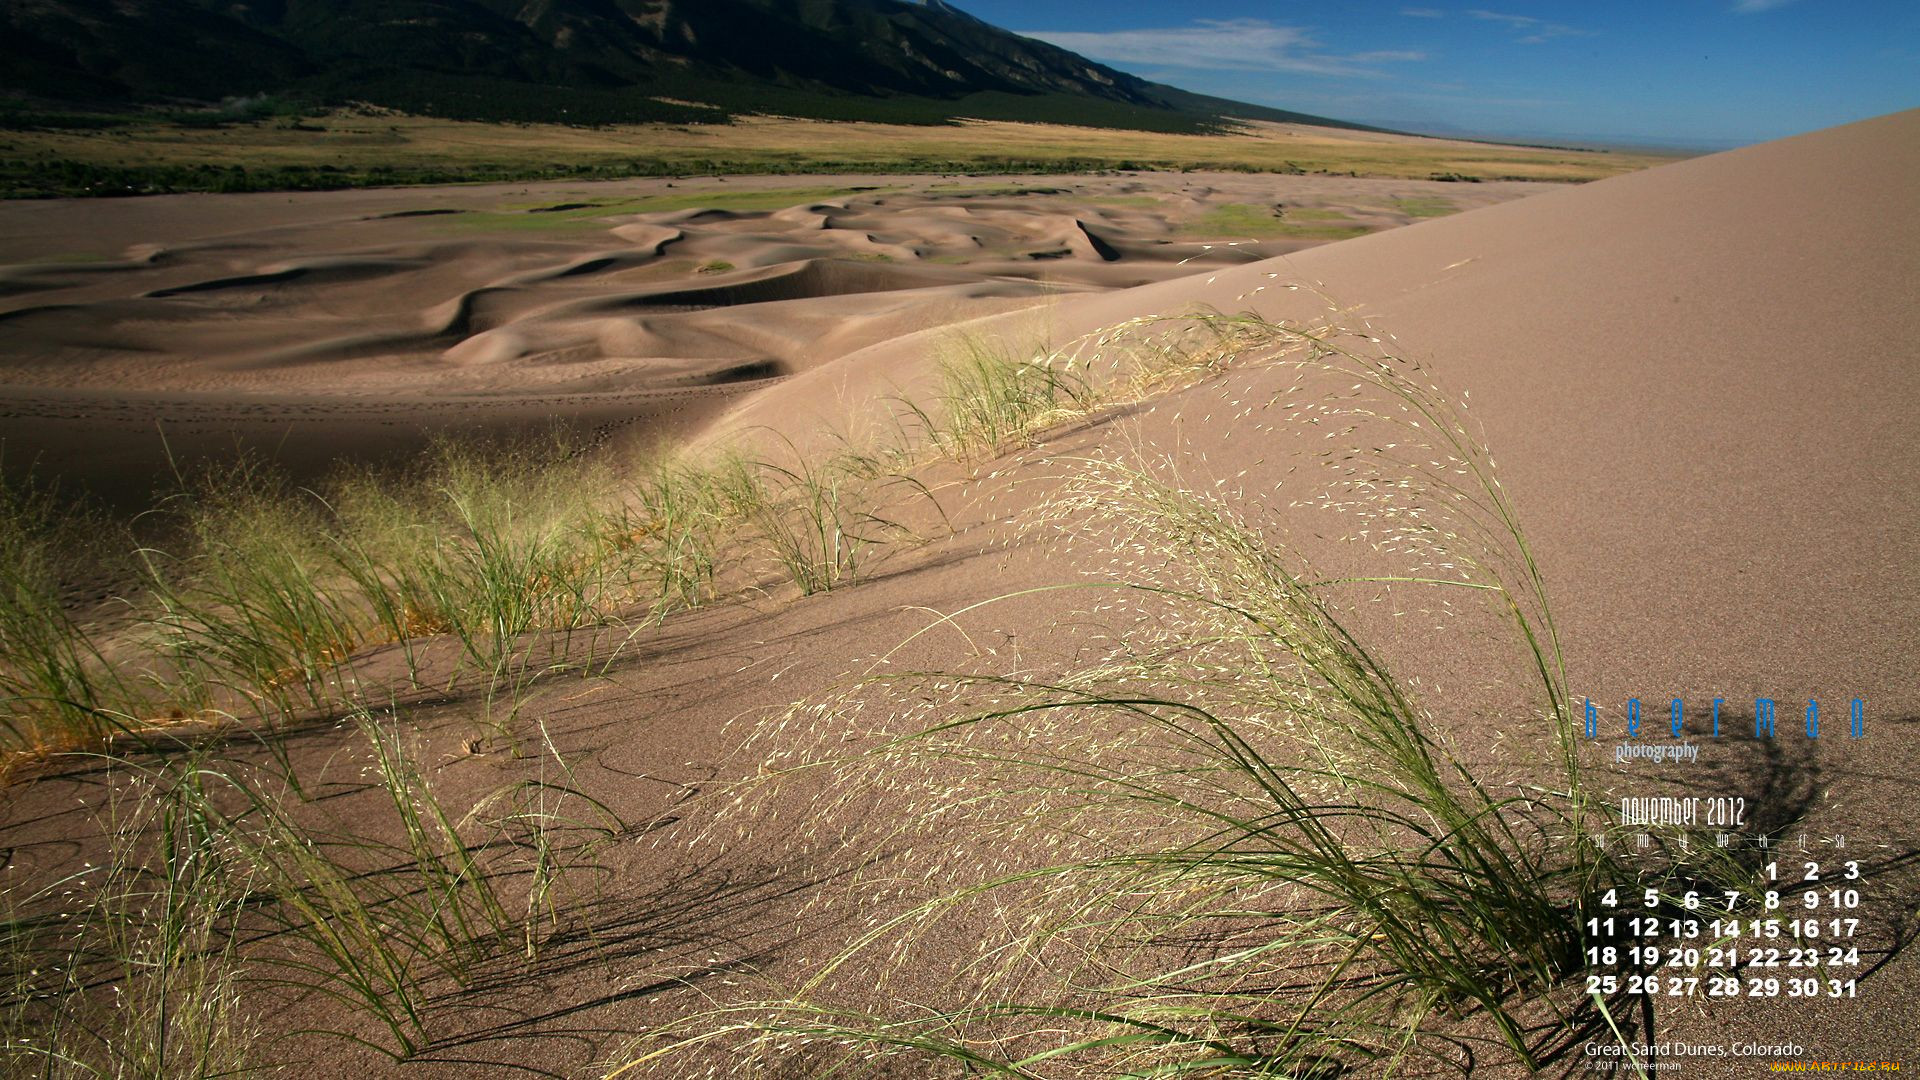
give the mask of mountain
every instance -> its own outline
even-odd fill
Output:
[[[1279,120],[1359,129],[1360,125],[1199,95],[1132,76],[1057,47],[997,28],[939,0],[113,0],[0,0],[0,89],[21,103],[120,107],[262,100],[329,105],[357,102],[466,119],[599,123],[649,120],[714,121],[749,112],[938,124],[962,117],[1061,122],[1167,131],[1208,130],[1225,118]]]

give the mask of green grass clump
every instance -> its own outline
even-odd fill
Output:
[[[200,478],[162,505],[178,555],[154,546],[143,547],[148,631],[164,665],[160,674],[186,712],[247,707],[263,718],[288,718],[303,708],[321,708],[333,697],[329,682],[362,639],[365,624],[336,579],[325,540],[327,524],[323,506],[308,493],[293,492],[256,462],[246,459],[229,470]]]
[[[90,546],[77,542],[87,523],[64,512],[52,492],[40,487],[0,483],[0,726],[11,746],[32,749],[97,739],[139,721],[150,707],[143,687],[103,654],[95,636],[62,597],[61,587],[67,560]]]
[[[609,516],[617,511],[615,478],[602,463],[561,443],[548,446],[478,449],[443,442],[412,474],[385,477],[363,474],[341,481],[329,502],[336,522],[328,534],[333,559],[364,609],[373,612],[381,639],[401,642],[417,682],[416,639],[445,636],[458,644],[460,663],[447,677],[449,690],[466,674],[478,678],[488,725],[501,734],[512,720],[527,686],[546,671],[535,658],[547,648],[529,635],[551,630],[562,634],[561,653],[572,632],[619,619],[636,592],[634,559]],[[495,712],[499,699],[511,703],[505,715]]]
[[[827,460],[746,458],[721,450],[700,461],[677,453],[620,461],[563,439],[504,446],[439,444],[406,472],[349,471],[313,488],[295,488],[253,459],[187,479],[140,521],[122,624],[108,632],[83,621],[62,596],[65,553],[76,550],[51,495],[23,488],[0,491],[7,512],[0,522],[0,743],[13,752],[99,744],[108,734],[186,720],[255,719],[274,722],[337,712],[357,702],[421,686],[427,662],[419,643],[437,637],[455,644],[443,689],[478,689],[487,727],[504,736],[536,681],[563,670],[589,670],[597,658],[571,656],[575,632],[626,624],[637,627],[754,584],[767,567],[808,594],[845,585],[877,545],[912,539],[912,533],[876,510],[897,489],[927,493],[882,455],[850,448]],[[397,642],[407,667],[406,685],[364,685],[356,660],[368,647]]]
[[[902,416],[915,422],[932,452],[968,463],[995,456],[1015,444],[1027,442],[1037,430],[1097,407],[1101,397],[1085,371],[1067,358],[1036,349],[1031,356],[1022,356],[1003,342],[963,334],[952,341],[938,359],[939,385],[931,408],[901,399]]]
[[[638,472],[627,490],[627,503],[604,523],[609,541],[630,563],[634,578],[646,587],[644,593],[650,614],[657,619],[673,611],[698,607],[716,598],[727,545],[735,539],[738,524],[760,499],[755,478],[745,461],[736,455],[718,454],[705,462],[675,454],[661,454]]]
[[[904,524],[879,512],[889,488],[900,487],[931,500],[931,494],[923,484],[903,472],[888,472],[877,458],[849,452],[817,462],[795,453],[789,462],[759,461],[752,465],[753,486],[738,504],[757,542],[784,578],[806,595],[829,591],[853,581],[872,550],[883,543],[910,541],[914,534]]]
[[[266,903],[263,910],[277,928],[302,945],[297,951],[264,958],[278,972],[264,977],[319,991],[381,1024],[392,1042],[375,1046],[400,1059],[414,1054],[431,1039],[425,1014],[433,979],[467,986],[478,963],[497,953],[511,938],[513,924],[489,875],[478,863],[474,847],[462,839],[450,811],[434,796],[402,745],[398,731],[361,712],[356,719],[372,750],[378,779],[394,809],[400,840],[328,831],[268,788],[227,771],[194,778],[197,783],[215,783],[240,796],[241,811],[224,815],[211,800],[200,805]]]
[[[1368,233],[1371,229],[1365,225],[1298,224],[1288,220],[1269,207],[1240,203],[1226,203],[1210,209],[1185,225],[1182,230],[1186,235],[1211,237],[1292,238],[1330,241],[1350,238]],[[1298,216],[1301,211],[1286,211],[1288,217]]]
[[[1394,208],[1400,212],[1414,218],[1424,218],[1445,216],[1458,212],[1458,207],[1452,202],[1444,198],[1429,196],[1410,196],[1394,199]]]

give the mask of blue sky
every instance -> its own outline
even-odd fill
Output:
[[[1372,124],[1438,133],[1682,145],[1710,149],[1775,138],[1920,105],[1920,3],[1909,0],[1670,0],[1666,2],[1576,3],[1505,2],[1485,7],[1436,2],[1385,3],[1123,0],[954,0],[956,6],[1001,27],[1054,42],[1133,74],[1200,92]]]

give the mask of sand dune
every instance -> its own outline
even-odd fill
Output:
[[[1703,791],[1804,789],[1813,833],[1874,838],[1875,852],[1896,853],[1919,838],[1920,694],[1914,659],[1920,632],[1920,460],[1909,433],[1920,402],[1920,310],[1905,300],[1920,279],[1920,110],[1679,164],[1299,253],[1119,292],[1061,299],[1040,324],[1024,313],[974,321],[968,331],[1056,342],[1142,315],[1202,305],[1312,321],[1328,313],[1311,287],[1335,301],[1347,326],[1364,319],[1453,393],[1466,390],[1554,592],[1573,693],[1620,715],[1627,699],[1790,703],[1868,701],[1871,744],[1792,738],[1757,775],[1729,758],[1688,779]],[[1284,373],[1246,372],[1184,390],[1100,431],[1065,433],[1051,452],[1166,450],[1179,455],[1188,482],[1230,481],[1250,512],[1273,516],[1305,543],[1328,528],[1318,512],[1285,504],[1300,443],[1250,414],[1285,385]],[[942,559],[828,604],[753,627],[771,638],[833,617],[862,630],[818,630],[794,686],[837,673],[823,649],[854,662],[878,642],[900,641],[928,620],[889,612],[961,609],[983,598],[1099,572],[1098,552],[1071,566],[1016,545],[1007,555]],[[1858,1005],[1797,1011],[1786,1000],[1664,1020],[1667,1036],[1711,1041],[1792,1036],[1826,1054],[1897,1057],[1914,1046],[1914,957],[1908,949],[1863,986]],[[935,331],[874,346],[755,393],[715,426],[715,439],[769,425],[795,438],[855,422],[862,405],[922,381]],[[1473,633],[1428,633],[1384,620],[1369,627],[1394,659],[1457,710],[1499,697],[1498,665]],[[1051,468],[1006,468],[976,488],[971,521],[1017,523],[1046,489]],[[1055,614],[1040,601],[1011,603],[966,621],[969,635],[1038,651]],[[762,688],[743,683],[708,693],[716,715],[775,704]],[[1486,739],[1524,738],[1525,719],[1487,719]],[[937,646],[897,660],[902,669],[955,662]],[[1689,1062],[1687,1076],[1723,1073]]]
[[[1544,189],[1542,185],[1163,175],[1055,180],[773,177],[266,196],[217,196],[0,207],[0,392],[11,421],[0,430],[10,471],[34,462],[131,505],[143,500],[154,475],[130,463],[161,460],[161,430],[176,456],[231,453],[237,440],[280,456],[296,471],[372,447],[405,453],[393,431],[365,432],[375,402],[404,402],[424,428],[492,430],[559,419],[592,425],[628,409],[632,431],[687,432],[750,384],[798,373],[911,331],[1042,304],[1076,292],[1122,288],[1325,241],[1334,234],[1400,225],[1422,214],[1495,203]],[[119,422],[102,427],[73,404],[94,394],[114,398]],[[502,405],[501,396],[567,402],[558,413]]]
[[[1793,748],[1795,774],[1817,784],[1815,829],[1857,836],[1920,838],[1920,807],[1909,778],[1920,774],[1920,691],[1914,661],[1920,630],[1920,455],[1912,450],[1912,418],[1920,408],[1920,309],[1904,299],[1920,281],[1920,110],[1705,158],[1261,262],[1053,305],[1044,328],[1011,316],[970,324],[971,332],[1060,340],[1138,316],[1204,305],[1311,322],[1328,312],[1309,286],[1334,300],[1348,326],[1362,319],[1430,368],[1448,391],[1468,391],[1558,602],[1574,693],[1619,711],[1627,698],[1830,703],[1865,698],[1877,725],[1871,751],[1826,740]],[[1179,451],[1197,472],[1263,491],[1289,466],[1284,440],[1235,418],[1285,383],[1250,375],[1194,388],[1157,405],[1127,440]],[[717,426],[720,433],[771,424],[797,434],[848,421],[851,405],[915,381],[931,335],[878,345],[749,397]],[[1763,1005],[1740,1017],[1742,1036],[1792,1031],[1803,1040],[1893,1054],[1912,1044],[1908,1024],[1863,1034],[1845,1009],[1793,1015]],[[1394,653],[1431,683],[1466,698],[1485,680],[1485,655],[1468,639],[1400,634]],[[1911,1001],[1913,959],[1904,955],[1869,995],[1875,1016],[1903,1012]],[[1324,527],[1303,512],[1279,511],[1304,536]],[[930,595],[960,596],[925,580]]]
[[[1838,694],[1848,685],[1899,687],[1920,606],[1920,546],[1897,522],[1913,515],[1920,459],[1898,449],[1920,394],[1920,373],[1909,344],[1920,330],[1920,310],[1892,298],[1920,276],[1920,191],[1904,180],[1920,162],[1920,113],[1907,113],[1606,181],[1219,272],[1054,304],[1047,317],[1055,341],[1143,314],[1200,305],[1311,319],[1322,301],[1281,285],[1311,283],[1354,316],[1370,317],[1453,386],[1467,390],[1559,571],[1594,625],[1592,645],[1605,644],[1603,627],[1635,629],[1621,638],[1696,642],[1700,656],[1631,652],[1644,687],[1673,686],[1681,672],[1776,679]],[[925,340],[883,343],[743,402],[732,423],[805,425],[806,406],[837,419],[845,403],[909,381]],[[1227,429],[1203,447],[1221,463],[1259,456]],[[1702,665],[1707,649],[1735,668]]]
[[[1191,240],[1184,267],[1143,216],[1190,212],[1100,203],[1028,216],[1007,208],[871,192],[760,211],[613,215],[585,242],[476,243],[462,256],[486,276],[446,281],[435,305],[474,295],[462,338],[401,356],[278,365],[235,384],[272,390],[272,403],[206,387],[208,364],[134,350],[150,305],[220,295],[217,290],[144,300],[75,270],[9,273],[63,285],[11,295],[5,423],[10,445],[68,446],[92,432],[91,461],[140,450],[135,432],[161,414],[226,438],[270,407],[324,418],[330,439],[388,430],[397,446],[424,425],[445,421],[457,386],[460,415],[574,413],[608,424],[697,425],[716,442],[769,430],[802,444],[873,418],[897,391],[925,386],[940,344],[961,331],[1035,345],[1198,304],[1312,321],[1328,313],[1392,336],[1450,393],[1467,392],[1554,592],[1575,694],[1618,709],[1628,696],[1870,702],[1871,750],[1835,739],[1787,744],[1756,773],[1704,770],[1704,785],[1804,785],[1816,828],[1867,837],[1920,838],[1917,627],[1920,620],[1920,462],[1909,433],[1920,398],[1920,313],[1907,300],[1920,276],[1920,112],[1910,112],[1266,259],[1224,237]],[[636,639],[609,685],[529,706],[576,767],[575,780],[636,821],[689,815],[684,792],[760,764],[727,759],[730,721],[769,716],[907,642],[889,661],[901,670],[943,670],[989,647],[1008,664],[1086,647],[1085,627],[1062,626],[1058,594],[1020,596],[918,638],[939,613],[1101,570],[1106,551],[1064,556],[1020,530],[1057,471],[1047,457],[1143,447],[1177,450],[1192,482],[1232,482],[1248,505],[1312,542],[1325,516],[1289,502],[1297,441],[1253,412],[1284,385],[1279,373],[1253,367],[1165,396],[968,477],[950,469],[935,476],[952,533],[893,554],[856,587],[815,597],[715,606]],[[709,1005],[742,970],[792,977],[849,931],[834,911],[809,910],[808,837],[780,833],[703,864],[675,844],[622,846],[605,864],[630,914],[604,945],[619,961],[542,968],[532,983],[482,990],[449,1024],[446,1046],[402,1067],[334,1041],[313,1050],[342,1075],[466,1076],[587,1067],[636,1031]],[[1787,1032],[1829,1059],[1898,1059],[1914,1045],[1915,962],[1910,948],[1862,983],[1859,1002],[1808,1011],[1782,998],[1707,1017],[1674,1009],[1663,1035],[1721,1041]],[[1467,631],[1431,633],[1382,621],[1377,640],[1452,711],[1503,693],[1484,641]],[[528,764],[461,752],[472,726],[455,715],[425,727],[437,788],[463,797],[494,789]],[[629,238],[687,260],[751,251],[764,257],[707,275],[609,259],[608,229],[639,229]],[[102,277],[142,276],[141,292],[270,271],[289,258],[250,250],[253,265],[213,274],[197,255]],[[922,252],[918,263],[838,263],[804,237],[839,230]],[[1532,717],[1489,715],[1480,736],[1487,755],[1525,744]],[[416,304],[366,332],[431,331]],[[1150,191],[1153,208],[1220,198],[1180,188]],[[316,732],[294,752],[329,762],[332,733]],[[248,288],[266,313],[296,282]],[[1246,178],[1218,177],[1204,185],[1246,201]],[[70,808],[72,792],[51,782],[32,798]],[[955,266],[934,257],[970,245],[989,253]],[[367,282],[337,281],[309,291],[345,296]],[[150,380],[137,395],[102,387],[133,376]],[[956,950],[979,947],[971,926],[954,932]],[[362,204],[357,217],[408,208]]]
[[[1920,510],[1920,457],[1902,450],[1920,390],[1911,344],[1920,334],[1920,310],[1893,297],[1920,277],[1920,190],[1905,181],[1920,164],[1920,113],[1907,113],[1627,176],[1270,260],[1120,292],[1064,299],[1048,308],[1046,330],[1056,342],[1140,315],[1201,305],[1309,320],[1322,310],[1320,298],[1281,286],[1310,283],[1354,317],[1368,317],[1472,400],[1583,623],[1582,641],[1620,661],[1623,694],[1701,680],[1805,687],[1804,696],[1881,689],[1892,712],[1920,713],[1906,685],[1920,605],[1920,540],[1898,524]],[[745,400],[721,428],[774,424],[796,435],[845,418],[845,405],[910,383],[934,333],[876,345]],[[1261,455],[1228,428],[1192,435],[1221,471]],[[1638,649],[1629,641],[1693,642],[1690,657]],[[971,324],[975,332],[1033,327],[1015,318]]]

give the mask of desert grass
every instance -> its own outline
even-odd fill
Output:
[[[102,738],[135,722],[148,709],[142,687],[103,654],[88,621],[68,604],[61,590],[63,578],[72,574],[71,555],[89,550],[79,537],[91,524],[70,511],[50,489],[28,485],[0,485],[0,727],[9,743],[29,749]]]
[[[981,447],[998,434],[972,428],[1008,402],[980,400],[999,376],[981,363],[975,384],[947,404],[941,445],[845,446],[815,459],[778,444],[751,455],[725,447],[699,456],[662,450],[620,458],[561,435],[507,445],[438,444],[407,471],[348,471],[315,488],[295,488],[254,458],[188,475],[136,524],[143,541],[124,560],[137,571],[114,607],[125,615],[111,626],[81,618],[62,598],[64,555],[74,531],[51,494],[28,487],[8,490],[0,540],[8,556],[0,605],[0,715],[7,750],[16,755],[97,744],[110,736],[186,722],[285,724],[426,686],[478,696],[489,737],[506,740],[543,679],[604,669],[632,636],[671,614],[784,583],[807,595],[844,586],[882,549],[924,539],[881,507],[901,499],[934,501],[910,468],[944,446]],[[367,684],[362,660],[369,649],[396,643],[407,668],[404,685]]]
[[[771,574],[811,593],[847,583],[876,546],[908,539],[908,532],[875,511],[884,495],[916,482],[851,449],[821,463],[789,455],[750,459],[724,450],[697,460],[669,452],[621,462],[558,438],[525,445],[480,447],[442,443],[409,472],[347,472],[318,489],[294,488],[254,459],[187,477],[138,523],[145,540],[125,560],[135,569],[113,626],[82,618],[61,596],[73,526],[49,492],[9,488],[0,538],[7,557],[0,607],[0,715],[9,749],[16,754],[95,744],[110,736],[187,720],[278,723],[332,712],[425,684],[425,642],[448,642],[456,659],[433,676],[443,692],[475,691],[495,735],[510,727],[535,683],[557,673],[602,668],[612,657],[594,654],[608,627],[630,635],[677,610],[701,606]],[[368,648],[397,642],[408,670],[405,686],[363,685],[356,661]],[[572,639],[583,632],[590,654],[579,656]]]
[[[938,380],[928,401],[901,394],[891,399],[889,438],[877,440],[884,448],[876,456],[902,469],[934,459],[958,462],[974,472],[1009,453],[1039,446],[1050,433],[1175,387],[1203,380],[1220,372],[1243,346],[1211,316],[1135,319],[1053,346],[1043,339],[1020,342],[959,333],[942,343],[934,359]]]
[[[876,492],[860,463],[832,457],[820,465],[800,458],[789,464],[761,463],[755,499],[747,506],[747,520],[781,574],[805,595],[828,591],[852,581],[871,549],[909,531],[904,526],[876,512]],[[902,483],[918,483],[903,475]]]
[[[931,411],[903,401],[903,408],[914,416],[934,451],[970,465],[1002,455],[1010,447],[1030,442],[1033,435],[1051,425],[1086,413],[1100,404],[1098,392],[1084,369],[1036,349],[1024,356],[1004,342],[961,333],[937,360],[940,383]]]
[[[253,460],[184,483],[182,491],[162,503],[160,511],[174,519],[178,555],[147,545],[138,551],[145,571],[146,628],[160,663],[152,677],[165,682],[175,710],[191,715],[219,707],[270,717],[290,717],[303,708],[323,707],[329,696],[327,681],[359,642],[364,631],[331,578],[321,506],[288,491]]]
[[[157,792],[136,782],[114,789],[101,813],[108,856],[25,896],[10,888],[4,943],[10,983],[0,1053],[10,1075],[138,1080],[247,1075],[251,1070],[259,1028],[243,1009],[237,917],[246,904],[246,890],[225,874],[221,840],[181,791]]]
[[[476,686],[491,716],[497,698],[512,706],[529,683],[546,673],[535,658],[555,649],[534,639],[543,631],[572,632],[706,601],[727,516],[745,516],[721,491],[725,470],[692,471],[667,462],[640,473],[633,500],[600,461],[545,452],[497,452],[446,447],[410,476],[343,476],[326,492],[291,488],[254,460],[187,479],[140,523],[149,539],[124,560],[135,569],[111,626],[82,616],[62,595],[63,582],[87,570],[65,566],[75,530],[49,492],[9,487],[0,521],[0,720],[8,750],[17,755],[97,744],[116,735],[188,720],[281,722],[331,711],[396,688],[359,686],[352,659],[369,646],[400,642],[412,684],[422,680],[418,643],[435,637],[452,641],[459,659],[445,682]]]
[[[244,1075],[270,1068],[266,1020],[247,1003],[319,997],[335,1004],[331,1019],[360,1021],[302,1032],[340,1037],[404,1060],[432,1043],[434,1000],[473,983],[478,971],[537,959],[563,905],[591,898],[593,853],[628,830],[616,813],[573,787],[571,767],[547,741],[538,773],[455,810],[432,789],[410,748],[411,728],[397,715],[356,710],[353,719],[375,791],[391,810],[383,822],[346,830],[305,797],[300,779],[267,762],[201,748],[170,755],[86,755],[110,794],[102,813],[105,858],[29,892],[9,888],[4,942],[12,984],[0,1053],[11,1075],[202,1078]]]
[[[1257,363],[1284,375],[1266,403],[1317,444],[1324,485],[1294,503],[1344,514],[1380,571],[1326,575],[1277,526],[1175,457],[1122,452],[1059,462],[1063,481],[1039,528],[1080,551],[1116,553],[1096,579],[1057,587],[1090,600],[1075,622],[1104,627],[1109,648],[1014,672],[1000,659],[964,670],[874,674],[748,737],[762,772],[722,802],[692,844],[764,843],[766,808],[804,799],[811,828],[847,860],[848,886],[818,901],[852,932],[792,980],[648,1034],[607,1065],[607,1077],[643,1075],[712,1052],[757,1075],[1228,1076],[1314,1076],[1466,1069],[1492,1059],[1539,1071],[1585,1039],[1652,1022],[1586,990],[1589,899],[1645,870],[1616,862],[1617,826],[1586,783],[1547,584],[1467,411],[1374,333],[1205,314],[1139,323],[1083,342],[1082,365],[1181,354],[1105,382],[1113,400],[1163,381]],[[1532,691],[1519,715],[1462,718],[1423,700],[1359,606],[1386,591],[1401,605],[1459,606],[1506,630],[1490,661]],[[1700,882],[1746,875],[1710,851],[1688,863],[1675,854],[1651,883],[1673,908]],[[1492,720],[1525,750],[1507,769],[1471,765],[1455,741],[1461,725]]]
[[[491,845],[513,853],[516,859],[504,869],[526,879],[516,936],[525,961],[536,960],[546,939],[561,929],[564,907],[595,891],[602,877],[596,858],[603,848],[628,836],[632,826],[606,803],[583,791],[572,767],[553,742],[543,724],[540,729],[539,768],[535,775],[501,788],[477,802],[463,821],[478,824]]]
[[[196,891],[213,907],[174,920],[212,962],[176,982],[209,1022],[191,1054],[218,1059],[250,1021],[227,1004],[242,977],[327,995],[379,1031],[330,1030],[404,1059],[432,1043],[430,987],[469,984],[479,965],[509,952],[531,958],[559,916],[563,881],[624,826],[573,782],[564,762],[461,813],[443,806],[408,755],[404,724],[369,713],[350,661],[367,644],[401,641],[418,682],[412,641],[441,637],[487,705],[504,692],[509,725],[530,682],[557,669],[531,642],[605,624],[641,626],[772,578],[805,595],[853,582],[878,546],[917,539],[888,507],[933,497],[914,465],[1039,445],[1050,430],[1251,364],[1292,375],[1265,405],[1330,442],[1319,506],[1345,514],[1392,569],[1333,577],[1178,461],[1113,456],[1061,462],[1063,487],[1037,527],[1118,557],[1102,581],[1073,583],[1113,642],[1060,667],[887,675],[799,708],[749,743],[768,760],[758,784],[831,776],[814,815],[856,864],[821,904],[847,903],[865,927],[785,994],[731,1005],[655,1033],[609,1069],[630,1076],[694,1047],[723,1043],[771,1074],[885,1067],[901,1052],[1006,1075],[1303,1075],[1459,1061],[1491,1047],[1535,1067],[1610,1004],[1579,993],[1585,896],[1620,875],[1607,850],[1578,838],[1612,826],[1583,784],[1547,589],[1488,455],[1459,407],[1371,333],[1215,314],[1137,320],[1047,351],[958,342],[933,405],[900,404],[893,443],[810,459],[800,454],[655,455],[631,471],[575,450],[497,455],[446,448],[414,476],[347,476],[323,492],[289,490],[250,466],[212,477],[169,503],[181,554],[142,549],[150,598],[130,601],[153,658],[119,665],[71,618],[44,638],[9,639],[9,716],[41,746],[116,716],[135,728],[176,712],[341,713],[354,720],[390,802],[397,836],[341,834],[315,818],[295,775],[189,762],[145,781],[227,883]],[[1425,589],[1492,615],[1532,688],[1528,769],[1491,778],[1464,763],[1445,732],[1460,718],[1432,712],[1349,609],[1355,588]],[[95,901],[81,879],[9,898],[14,969],[59,976],[29,987],[8,1050],[53,1061],[96,1053],[96,979],[78,976],[71,932],[43,935]],[[716,812],[707,842],[761,837],[762,788],[747,786]],[[232,960],[237,895],[287,949]],[[476,829],[504,840],[527,887],[509,899],[498,867],[477,856]],[[150,946],[128,937],[90,940],[85,961],[128,964]],[[164,694],[109,706],[127,669]],[[34,570],[18,610],[53,602],[49,573]],[[51,551],[43,528],[6,541],[22,552]],[[849,723],[869,748],[847,752]]]
[[[723,586],[721,578],[730,563],[724,552],[737,535],[737,527],[762,500],[754,467],[739,453],[720,451],[697,459],[682,453],[664,453],[633,479],[626,504],[605,520],[613,545],[628,554],[638,579],[651,585],[644,598],[653,618],[662,618],[673,612],[698,608],[717,599]]]
[[[484,450],[444,445],[410,475],[349,473],[316,490],[292,488],[254,460],[187,478],[143,523],[156,539],[134,550],[138,592],[118,603],[130,615],[111,633],[77,620],[60,601],[69,529],[50,493],[10,490],[7,714],[21,749],[57,755],[132,734],[111,753],[79,753],[124,781],[99,832],[115,839],[106,862],[48,884],[9,883],[6,945],[17,1007],[8,1014],[7,1054],[25,1069],[104,1076],[226,1075],[244,1072],[259,1020],[241,1008],[244,994],[267,988],[322,995],[379,1033],[347,1025],[325,1031],[406,1059],[431,1043],[431,988],[469,985],[478,967],[512,951],[531,962],[570,898],[568,882],[593,873],[593,851],[625,833],[617,814],[584,792],[542,731],[539,773],[456,813],[439,801],[407,750],[408,728],[396,715],[376,716],[361,701],[394,688],[362,683],[353,661],[367,646],[399,642],[412,686],[427,668],[415,644],[438,637],[460,657],[447,685],[476,682],[487,714],[503,687],[513,702],[546,667],[530,666],[535,640],[609,622],[644,625],[771,577],[804,594],[848,585],[877,547],[919,539],[880,507],[936,499],[910,469],[935,456],[983,456],[1106,401],[1062,356],[988,349],[975,341],[949,369],[945,394],[923,418],[930,436],[808,460],[788,444],[780,454],[651,455],[627,471],[567,444]],[[359,733],[391,811],[392,835],[369,836],[329,826],[284,754],[251,764],[204,749],[149,762],[142,744],[171,745],[167,724],[182,719],[256,719],[269,746],[277,724],[312,715],[344,715]]]
[[[690,127],[663,124],[591,127],[478,123],[399,115],[372,117],[341,112],[293,129],[267,122],[198,130],[157,125],[98,131],[25,130],[8,132],[9,152],[0,173],[9,190],[74,192],[64,171],[113,170],[125,184],[164,183],[202,187],[224,170],[241,166],[265,187],[408,183],[731,173],[836,174],[1085,172],[1109,169],[1218,170],[1399,178],[1592,180],[1658,164],[1672,158],[1623,152],[1593,152],[1375,135],[1254,122],[1222,134],[1174,134],[999,121],[964,121],[947,127],[830,122],[772,117],[741,117],[731,124]]]
[[[203,791],[212,782],[230,790],[239,809],[226,813],[205,796],[197,804],[267,903],[266,915],[297,947],[263,957],[268,979],[322,992],[355,1014],[377,1018],[390,1040],[376,1043],[344,1030],[330,1031],[404,1059],[431,1041],[426,1016],[428,990],[436,979],[461,987],[471,982],[476,966],[511,941],[514,924],[490,875],[478,862],[474,847],[461,837],[453,814],[435,797],[406,750],[400,730],[362,712],[356,720],[372,751],[379,781],[393,808],[399,840],[328,830],[268,786],[227,769],[194,776],[188,791]]]
[[[536,632],[555,632],[565,641],[582,629],[615,621],[630,604],[634,586],[627,556],[606,522],[615,480],[596,459],[572,455],[564,444],[479,455],[448,443],[437,449],[423,470],[394,482],[363,476],[341,486],[334,510],[341,525],[332,542],[336,563],[355,583],[363,605],[379,613],[384,637],[402,643],[417,681],[413,640],[432,635],[457,644],[459,661],[447,678],[448,691],[468,676],[481,693],[483,723],[500,736],[507,734],[531,684],[552,671],[540,658],[554,651],[535,638]]]

